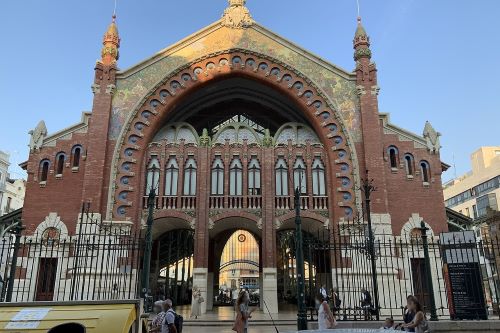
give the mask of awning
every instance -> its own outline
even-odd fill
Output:
[[[53,328],[59,325],[72,323],[78,325],[82,325],[85,329],[85,333],[129,333],[130,329],[133,325],[137,325],[137,321],[138,302],[134,300],[128,301],[62,302],[4,303],[0,305],[0,332],[18,333],[41,332],[48,332]]]

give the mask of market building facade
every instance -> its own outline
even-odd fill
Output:
[[[447,167],[440,162],[439,134],[426,122],[422,137],[397,127],[378,108],[377,67],[371,60],[370,40],[359,19],[353,42],[354,52],[353,71],[342,70],[255,23],[243,0],[231,0],[221,19],[127,70],[118,70],[120,38],[115,18],[104,35],[101,58],[95,66],[93,111],[83,114],[81,122],[53,134],[48,134],[43,121],[31,132],[30,155],[24,166],[28,174],[23,220],[26,235],[42,235],[32,240],[41,244],[51,237],[73,235],[82,231],[81,204],[90,202],[93,218],[101,221],[94,231],[105,225],[121,226],[133,232],[144,227],[147,215],[147,196],[153,190],[155,194],[153,234],[152,285],[157,295],[187,294],[193,286],[198,286],[207,300],[203,305],[203,311],[212,307],[220,288],[221,266],[229,264],[222,254],[228,240],[234,236],[243,244],[251,237],[255,256],[241,264],[253,285],[259,285],[260,293],[273,313],[278,311],[280,301],[289,297],[295,263],[288,257],[290,232],[294,227],[294,189],[299,188],[303,227],[307,234],[332,233],[349,221],[362,219],[363,201],[359,182],[367,175],[374,180],[378,190],[372,194],[371,215],[376,233],[404,237],[411,236],[424,220],[432,235],[447,230],[440,173]],[[314,275],[330,281],[334,270],[353,268],[353,260],[347,257],[339,262],[314,266]],[[65,268],[57,260],[50,263],[56,272]],[[18,280],[30,276],[29,271],[18,274]]]

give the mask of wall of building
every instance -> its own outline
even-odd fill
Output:
[[[77,133],[70,136],[70,139],[62,139],[56,140],[52,146],[46,146],[39,150],[35,150],[31,152],[26,167],[27,175],[25,203],[23,210],[23,222],[26,227],[28,232],[33,232],[40,223],[52,212],[56,212],[66,224],[71,233],[75,231],[78,215],[80,213],[82,205],[82,198],[83,182],[85,171],[85,165],[86,133]],[[41,183],[40,176],[40,162],[47,159],[50,163],[47,180]],[[59,153],[64,153],[66,157],[63,170],[62,175],[56,175],[57,162],[56,157]],[[78,169],[73,167],[73,148],[78,145],[81,145],[82,150]]]
[[[471,154],[471,165],[473,170],[444,184],[444,198],[446,206],[469,217],[474,218],[484,216],[486,213],[485,209],[480,209],[487,201],[492,208],[498,210],[500,207],[500,146],[493,146],[489,147],[482,147]]]
[[[5,191],[1,199],[0,206],[0,215],[7,214],[15,210],[23,207],[26,185],[25,179],[17,179],[13,180],[9,178],[6,183]]]
[[[413,141],[403,140],[395,134],[385,134],[383,137],[384,143],[383,152],[386,171],[386,187],[388,195],[388,204],[391,221],[394,234],[399,234],[403,227],[414,213],[418,213],[422,219],[428,223],[436,234],[443,231],[447,231],[445,211],[442,204],[443,198],[441,177],[442,171],[442,167],[439,154],[432,154],[423,146],[417,146]],[[419,165],[423,161],[428,162],[430,167],[430,181],[424,184],[422,171]],[[388,150],[390,146],[397,149],[397,168],[392,168]],[[413,159],[413,173],[409,174],[406,167],[405,158],[405,154],[410,154]]]

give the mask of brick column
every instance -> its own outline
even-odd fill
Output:
[[[261,177],[263,193],[262,208],[262,261],[262,296],[268,307],[271,313],[278,313],[277,284],[276,251],[276,231],[274,225],[275,216],[274,211],[275,183],[274,176],[274,147],[264,147],[262,151],[262,158],[261,162],[262,172]]]
[[[87,156],[84,181],[83,186],[83,200],[91,203],[91,208],[94,212],[103,213],[106,205],[105,201],[106,195],[102,192],[106,190],[102,186],[105,174],[105,163],[107,159],[107,144],[112,102],[113,95],[116,89],[115,82],[116,66],[113,64],[107,66],[98,61],[95,68],[95,78],[92,87],[94,95],[92,111],[92,115],[89,121],[87,148]]]
[[[373,178],[376,186],[379,190],[372,194],[372,213],[387,213],[388,207],[385,172],[386,165],[383,159],[383,151],[384,147],[382,139],[383,130],[379,119],[378,106],[378,94],[379,88],[377,84],[377,72],[375,64],[370,62],[369,58],[360,58],[356,66],[357,82],[357,90],[360,104],[361,120],[361,127],[363,139],[363,152],[364,160],[360,162],[360,177],[366,177],[365,170],[369,170],[369,178]]]

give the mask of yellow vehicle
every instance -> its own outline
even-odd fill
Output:
[[[141,309],[140,300],[113,300],[111,301],[74,301],[52,302],[6,303],[0,303],[0,332],[19,333],[71,333],[141,333],[140,314]]]

